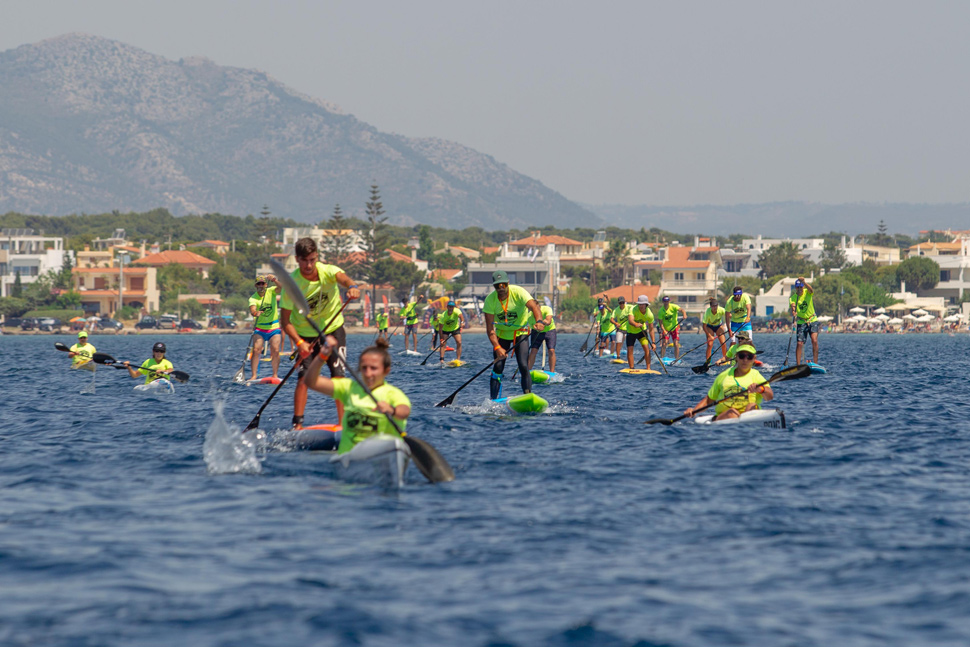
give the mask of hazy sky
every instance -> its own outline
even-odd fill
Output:
[[[299,91],[332,102],[379,129],[417,137],[432,136],[456,141],[488,154],[579,202],[667,205],[724,204],[793,200],[827,202],[970,202],[970,2],[779,2],[429,2],[176,0],[144,1],[72,0],[4,3],[0,51],[74,31],[115,39],[173,59],[201,54],[223,65],[261,69]]]

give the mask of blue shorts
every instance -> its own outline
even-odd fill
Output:
[[[612,342],[616,342],[616,331],[606,333],[600,333],[599,337],[601,341],[608,340]]]
[[[263,340],[267,342],[271,340],[274,336],[278,335],[282,335],[281,329],[278,328],[270,331],[266,331],[259,329],[254,329],[254,334],[260,336]]]
[[[731,333],[734,334],[741,331],[745,331],[749,333],[751,339],[753,340],[752,327],[750,322],[735,322],[731,321]]]
[[[405,336],[415,333],[415,327],[417,326],[417,322],[410,324],[405,324],[405,333],[404,331]]]

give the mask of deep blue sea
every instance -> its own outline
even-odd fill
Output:
[[[535,387],[553,405],[549,413],[533,417],[501,417],[480,406],[487,397],[487,373],[459,394],[454,408],[433,407],[492,357],[484,335],[465,335],[467,367],[449,370],[396,354],[390,382],[406,390],[414,405],[408,432],[434,444],[456,469],[457,481],[430,486],[412,469],[401,492],[339,482],[322,454],[265,449],[249,472],[209,471],[202,446],[220,402],[228,424],[245,428],[272,389],[231,384],[245,352],[246,335],[165,336],[170,360],[193,377],[172,395],[135,393],[126,372],[103,367],[94,374],[66,370],[70,360],[52,345],[71,336],[0,336],[0,384],[3,390],[0,466],[0,645],[75,646],[458,645],[816,646],[969,645],[970,636],[970,338],[966,335],[822,335],[821,359],[829,374],[775,384],[776,401],[788,416],[789,429],[642,425],[651,416],[673,417],[701,398],[714,378],[671,367],[671,376],[631,377],[617,373],[619,367],[578,353],[585,335],[559,336],[559,371],[568,376],[563,384]],[[91,337],[98,350],[139,362],[150,356],[152,335]],[[261,417],[269,437],[290,425],[293,387],[287,384]],[[788,335],[755,334],[768,373],[783,366]],[[334,404],[313,392],[306,422],[333,422]],[[350,335],[353,360],[372,336]],[[686,348],[702,338],[685,334]]]

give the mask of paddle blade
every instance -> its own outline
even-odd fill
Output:
[[[449,406],[453,403],[454,399],[458,392],[453,393],[444,400],[435,405],[435,407],[444,407]]]
[[[666,426],[672,425],[676,421],[672,419],[662,419],[656,418],[654,419],[650,419],[644,422],[644,424],[662,424]]]
[[[404,440],[410,449],[413,462],[420,472],[432,483],[449,482],[455,479],[454,472],[449,464],[431,444],[412,436],[404,436]]]
[[[116,365],[118,363],[116,359],[109,355],[105,353],[95,352],[92,358],[94,362],[100,364],[110,366]]]
[[[801,364],[785,369],[774,374],[768,379],[768,383],[804,378],[811,374],[811,370],[809,366],[805,364]]]
[[[55,342],[54,346],[57,350],[61,351],[70,352],[70,348],[68,347],[64,344],[60,342]]]
[[[580,353],[581,352],[585,353],[588,347],[588,345],[586,341],[585,340],[580,349]]]
[[[178,370],[174,370],[169,373],[175,380],[181,383],[185,383],[189,381],[190,377],[188,373]]]
[[[691,370],[696,374],[700,374],[707,373],[710,367],[710,363],[705,363],[705,364],[697,366],[692,367]]]

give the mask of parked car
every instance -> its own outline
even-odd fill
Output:
[[[135,324],[135,329],[155,329],[159,328],[158,321],[154,317],[150,316],[144,316],[139,322]]]
[[[4,320],[3,327],[9,327],[13,328],[21,326],[23,319],[19,317],[9,317]]]
[[[124,326],[121,322],[108,318],[103,318],[94,321],[95,329],[102,330],[122,330]]]
[[[178,327],[180,331],[203,330],[204,328],[202,324],[192,319],[184,319],[179,322]]]
[[[41,318],[38,323],[38,329],[42,331],[48,332],[52,332],[59,328],[62,324],[61,320],[54,318]]]
[[[38,320],[35,318],[23,318],[20,325],[21,329],[25,331],[32,330],[36,329],[39,324]]]
[[[209,321],[209,328],[226,329],[233,329],[237,327],[236,322],[229,317],[225,316],[217,316],[211,318]]]
[[[179,319],[178,315],[167,314],[163,314],[158,319],[158,328],[165,329],[176,329],[178,325]]]

